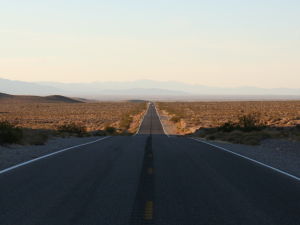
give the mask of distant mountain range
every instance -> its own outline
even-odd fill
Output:
[[[242,87],[230,88],[212,87],[200,85],[194,85],[173,81],[165,82],[149,80],[142,80],[123,82],[103,82],[81,83],[66,83],[44,82],[27,82],[4,79],[0,79],[0,92],[12,94],[41,95],[51,95],[56,94],[72,96],[100,98],[103,96],[133,96],[137,97],[142,96],[181,96],[185,97],[189,96],[212,95],[216,96],[223,95],[252,95],[275,95],[279,96],[288,95],[300,96],[300,88],[296,89],[288,88],[275,88],[271,89],[252,87]]]
[[[0,103],[81,103],[84,101],[75,100],[77,99],[69,98],[64,96],[58,95],[54,95],[43,97],[39,96],[23,95],[11,95],[3,93],[0,93]]]

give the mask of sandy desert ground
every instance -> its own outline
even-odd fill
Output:
[[[120,102],[102,102],[98,103],[78,103],[74,104],[64,103],[21,103],[17,104],[5,103],[1,104],[0,113],[0,121],[6,120],[23,128],[42,129],[55,129],[59,126],[66,124],[73,123],[84,126],[86,127],[88,131],[100,130],[105,129],[105,127],[111,126],[120,129],[126,129],[132,132],[137,128],[139,120],[146,108],[146,103]]]
[[[237,121],[239,116],[251,113],[258,113],[263,123],[271,127],[292,127],[300,124],[300,101],[231,101],[227,102],[158,102],[157,105],[161,114],[169,119],[167,120],[171,122],[176,126],[176,134],[183,134],[192,133],[201,128],[210,128],[219,126],[229,121]]]

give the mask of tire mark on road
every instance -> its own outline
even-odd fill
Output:
[[[154,202],[154,174],[153,163],[152,140],[152,134],[147,139],[145,150],[144,159],[138,189],[131,217],[130,225],[154,225],[154,217],[153,212],[155,200]]]

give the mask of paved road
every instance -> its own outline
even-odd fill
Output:
[[[154,107],[150,105],[148,112],[141,126],[139,134],[131,137],[113,137],[90,145],[84,146],[49,157],[0,175],[0,225],[7,225],[141,225],[145,224],[170,225],[244,225],[264,224],[273,225],[300,225],[300,182],[262,166],[210,146],[187,138],[167,137],[164,133]]]

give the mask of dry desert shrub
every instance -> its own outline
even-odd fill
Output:
[[[50,135],[51,131],[41,130],[35,130],[27,128],[21,128],[13,124],[8,121],[0,121],[0,145],[14,144],[31,145],[41,145],[45,143],[48,139]]]
[[[253,145],[260,144],[261,141],[268,138],[280,138],[292,140],[300,140],[300,101],[274,101],[252,102],[246,102],[164,102],[158,103],[159,109],[169,114],[170,121],[174,122],[181,133],[186,134],[191,134],[211,140],[220,140],[235,143]]]
[[[105,130],[105,128],[110,126],[122,132],[129,127],[133,117],[141,118],[142,113],[146,108],[146,103],[134,102],[102,102],[98,103],[78,103],[74,104],[64,103],[16,103],[18,104],[4,103],[0,105],[0,120],[5,120],[12,124],[16,124],[20,127],[24,128],[52,130],[67,128],[69,129],[78,127],[85,127],[86,132]],[[131,130],[135,130],[134,126]]]
[[[0,124],[0,145],[5,144],[13,144],[18,143],[22,140],[23,134],[21,129],[14,124],[13,124],[6,120],[7,121],[1,121]]]
[[[211,128],[220,126],[225,123],[231,121],[235,123],[238,122],[240,116],[259,113],[261,122],[267,126],[282,127],[291,127],[300,124],[300,101],[235,101],[229,102],[159,102],[158,105],[159,109],[165,111],[170,115],[176,118],[179,118],[185,122],[185,127],[182,127],[187,133],[192,132],[200,128]]]

